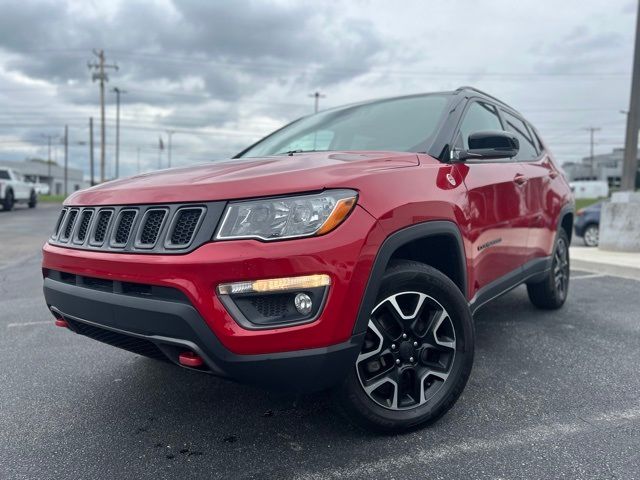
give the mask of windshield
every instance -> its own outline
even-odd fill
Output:
[[[302,151],[356,150],[415,151],[424,151],[435,132],[447,104],[449,98],[445,95],[435,94],[378,101],[371,103],[331,110],[303,118],[287,126],[261,141],[243,153],[240,157],[251,157],[266,156]]]

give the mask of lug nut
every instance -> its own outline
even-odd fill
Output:
[[[414,357],[410,357],[409,360],[412,364],[414,361]]]
[[[398,364],[398,366],[401,362],[401,360],[400,359],[396,359],[396,364]]]
[[[416,341],[414,341],[413,345],[414,347],[418,347],[418,342]]]
[[[391,347],[392,350],[395,350],[396,348],[396,344],[392,344]]]
[[[403,333],[402,336],[403,339],[406,339],[407,338],[407,334],[405,333]]]

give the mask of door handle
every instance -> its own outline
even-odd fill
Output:
[[[524,185],[528,180],[524,175],[520,174],[516,174],[516,175],[513,180],[516,184],[520,185]]]

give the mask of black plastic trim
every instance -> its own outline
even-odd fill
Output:
[[[256,330],[280,328],[301,325],[314,322],[319,317],[324,308],[329,288],[327,285],[326,287],[318,287],[311,289],[299,289],[300,292],[313,293],[309,291],[321,290],[319,306],[308,316],[304,316],[298,319],[275,323],[268,323],[259,324],[252,321],[246,316],[234,300],[234,295],[230,295],[218,294],[218,297],[234,320],[245,329]],[[279,293],[295,293],[299,291],[288,291],[286,292],[276,292]],[[267,293],[261,295],[269,295]]]
[[[354,334],[366,332],[370,314],[373,309],[380,287],[383,275],[394,252],[404,245],[418,239],[444,235],[450,237],[455,244],[458,251],[458,263],[457,267],[460,281],[458,286],[466,298],[467,282],[466,257],[461,235],[459,229],[453,222],[444,220],[440,221],[431,221],[417,224],[407,227],[392,234],[384,241],[379,250],[373,265],[353,330]]]
[[[552,257],[542,257],[533,260],[495,280],[482,288],[476,293],[469,303],[472,314],[473,314],[484,305],[528,281],[539,281],[548,272],[551,267]]]
[[[343,381],[351,369],[359,352],[364,335],[355,335],[345,342],[326,347],[277,353],[253,355],[242,355],[234,353],[224,347],[192,304],[126,295],[86,288],[46,278],[44,282],[44,293],[47,304],[57,315],[121,334],[147,340],[157,345],[173,363],[178,364],[178,352],[185,349],[198,353],[207,365],[204,371],[241,382],[279,391],[308,392],[326,389]]]

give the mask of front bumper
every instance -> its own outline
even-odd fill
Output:
[[[67,283],[49,278],[44,279],[44,292],[47,303],[56,317],[64,319],[73,331],[111,345],[154,358],[170,361],[177,364],[179,354],[185,351],[196,352],[204,361],[205,365],[197,369],[224,377],[270,389],[307,392],[328,388],[340,382],[354,363],[359,351],[363,334],[353,336],[348,341],[328,347],[273,354],[243,355],[235,354],[224,347],[206,324],[195,308],[185,299],[177,296],[173,299],[147,298],[133,294],[115,293]]]
[[[44,247],[43,268],[94,278],[173,288],[182,292],[200,318],[200,322],[227,351],[240,355],[260,355],[330,347],[350,341],[354,324],[375,256],[384,236],[375,219],[360,207],[356,207],[346,222],[334,231],[320,237],[265,243],[255,240],[239,240],[207,243],[185,255],[164,255],[100,252],[71,249],[48,244]],[[310,274],[328,274],[331,278],[331,285],[322,312],[313,322],[278,328],[254,330],[246,329],[232,318],[216,293],[216,287],[221,283]],[[93,322],[92,313],[97,309],[88,309],[89,316],[79,317]],[[73,316],[73,311],[61,311]]]

